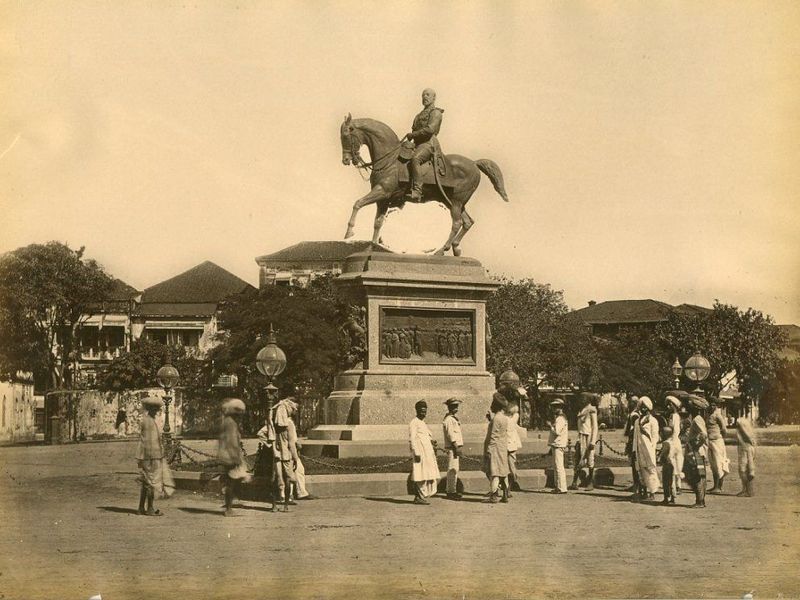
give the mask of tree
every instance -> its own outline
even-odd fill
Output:
[[[74,251],[65,244],[53,241],[46,244],[34,244],[6,253],[0,257],[0,370],[4,376],[20,370],[32,371],[38,383],[48,389],[71,387],[72,375],[71,362],[78,350],[76,342],[81,325],[109,298],[114,281],[95,260],[84,258],[84,247]]]
[[[277,332],[278,344],[287,356],[287,367],[274,383],[286,393],[292,393],[299,398],[321,399],[330,395],[336,373],[351,366],[360,357],[359,350],[352,345],[353,336],[348,334],[348,324],[352,319],[353,308],[334,294],[330,277],[314,278],[307,288],[292,288],[280,286],[268,286],[258,291],[251,290],[227,299],[220,308],[219,323],[222,330],[221,343],[210,352],[216,374],[237,374],[243,395],[251,402],[256,419],[263,402],[265,381],[255,368],[255,359],[258,352],[266,344],[266,334],[272,325]]]
[[[656,332],[683,364],[696,351],[700,351],[711,363],[711,373],[703,386],[712,394],[718,394],[722,386],[724,377],[734,371],[741,392],[747,402],[757,401],[776,374],[779,363],[779,351],[786,345],[786,336],[774,324],[772,318],[752,308],[743,311],[734,306],[716,301],[711,314],[688,315],[676,312],[670,315],[667,322],[659,325]]]
[[[779,362],[775,376],[768,384],[759,402],[759,406],[761,418],[769,421],[783,424],[800,422],[800,360],[790,360],[782,357]]]
[[[500,287],[487,299],[487,316],[491,331],[491,350],[487,363],[488,369],[498,375],[506,369],[513,369],[520,377],[523,384],[529,391],[535,403],[538,398],[539,386],[546,382],[557,387],[580,386],[590,380],[595,370],[595,353],[591,346],[588,332],[579,321],[567,317],[569,310],[563,299],[563,293],[529,279],[518,280],[502,279]]]
[[[651,328],[641,326],[621,327],[614,338],[593,338],[592,344],[597,353],[596,369],[587,387],[598,392],[610,392],[641,396],[646,395],[656,398],[672,386],[672,378],[669,369],[671,359],[669,348]]]
[[[210,361],[196,358],[181,347],[164,345],[143,337],[133,342],[130,351],[122,354],[101,370],[97,380],[99,390],[119,392],[158,387],[157,372],[165,363],[170,362],[178,370],[180,377],[177,388],[181,391],[183,427],[185,431],[197,429],[208,430],[208,424],[219,415],[219,405],[212,391],[212,365]]]

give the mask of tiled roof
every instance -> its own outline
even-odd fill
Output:
[[[713,313],[713,309],[708,308],[697,305],[683,303],[673,308],[675,311],[681,313],[693,315],[701,314],[705,315],[709,315]]]
[[[618,300],[601,302],[572,312],[573,317],[581,319],[585,324],[613,324],[636,323],[658,322],[666,320],[667,316],[673,309],[672,305],[650,299],[641,300]]]
[[[276,262],[284,263],[293,262],[301,263],[308,261],[333,261],[342,260],[346,257],[357,252],[367,251],[371,249],[378,252],[390,252],[386,248],[378,244],[373,244],[369,241],[343,241],[304,241],[270,254],[260,256],[255,259],[258,264]]]
[[[141,301],[142,305],[148,304],[181,303],[197,304],[208,303],[216,304],[226,297],[243,291],[248,288],[254,289],[251,285],[228,271],[209,261],[206,261],[187,271],[144,290]],[[137,313],[146,310],[143,305]]]
[[[136,296],[140,294],[140,292],[120,279],[116,278],[113,281],[113,285],[109,300],[112,302],[119,301],[128,301]]]

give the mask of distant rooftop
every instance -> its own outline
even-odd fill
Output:
[[[148,288],[142,293],[140,313],[146,313],[145,304],[216,304],[228,296],[241,292],[249,288],[254,289],[249,283],[210,261],[206,261],[176,276]]]
[[[320,261],[339,261],[354,253],[372,250],[379,252],[391,252],[386,248],[378,244],[373,244],[369,241],[360,240],[354,241],[306,241],[298,243],[273,253],[256,257],[255,261],[260,265],[266,263],[298,263]]]
[[[666,303],[650,299],[640,300],[617,300],[592,303],[586,307],[573,311],[572,315],[585,323],[594,325],[615,324],[651,323],[664,321],[675,308]]]

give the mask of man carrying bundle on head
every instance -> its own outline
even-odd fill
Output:
[[[508,454],[508,435],[509,421],[507,412],[509,404],[505,397],[499,392],[495,392],[490,410],[492,414],[489,424],[484,444],[484,471],[490,482],[490,491],[489,502],[494,503],[500,502],[508,503],[509,493],[507,477],[509,473]],[[502,490],[502,498],[498,498],[498,490]]]
[[[569,490],[577,490],[580,471],[585,466],[588,470],[586,490],[594,490],[593,480],[595,461],[595,447],[599,434],[596,404],[599,402],[599,395],[585,392],[581,394],[583,406],[577,416],[578,441],[576,441],[573,480]]]
[[[696,501],[692,508],[705,508],[706,477],[707,437],[706,423],[703,414],[708,406],[707,401],[702,397],[691,394],[687,396],[688,406],[692,419],[686,438],[686,444],[684,448],[684,469],[688,483],[692,486],[696,497]]]
[[[231,398],[223,402],[223,418],[218,450],[218,459],[226,471],[222,475],[223,490],[225,501],[225,517],[233,517],[232,506],[234,496],[238,494],[240,484],[250,481],[252,477],[248,471],[244,453],[242,449],[240,427],[242,417],[246,409],[245,403],[241,399]]]
[[[141,417],[140,434],[136,456],[139,472],[138,480],[141,485],[138,514],[150,516],[161,516],[162,512],[154,507],[154,499],[157,492],[162,498],[171,496],[175,488],[174,481],[164,456],[162,442],[155,419],[162,406],[162,400],[153,396],[142,399],[142,404],[146,414]]]

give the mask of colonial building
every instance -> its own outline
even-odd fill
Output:
[[[588,306],[574,311],[570,314],[572,318],[580,319],[586,326],[591,328],[592,334],[598,337],[612,337],[618,334],[621,327],[654,327],[659,323],[667,320],[670,313],[675,312],[686,314],[710,314],[712,310],[704,307],[688,304],[673,306],[666,303],[650,299],[640,300],[618,300],[599,302],[590,301]]]
[[[257,257],[255,260],[259,267],[259,286],[276,285],[288,285],[305,286],[315,277],[327,274],[339,275],[345,258],[354,253],[367,251],[390,252],[382,245],[375,245],[368,241],[304,241],[273,253]]]
[[[217,312],[219,303],[226,297],[254,288],[248,283],[210,261],[206,261],[183,273],[144,290],[131,315],[131,330],[133,339],[145,337],[163,344],[181,346],[200,357],[214,345],[217,331]]]
[[[92,307],[92,313],[83,323],[80,330],[78,342],[79,348],[79,375],[87,385],[93,385],[95,377],[100,368],[129,349],[132,338],[131,323],[131,314],[136,302],[141,298],[141,292],[119,279],[114,279],[114,286],[109,300],[98,306]]]

